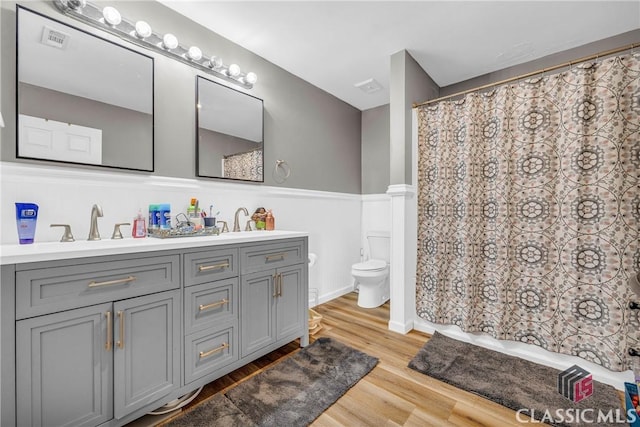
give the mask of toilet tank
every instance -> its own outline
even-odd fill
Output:
[[[367,233],[367,237],[369,248],[370,259],[377,259],[386,261],[388,264],[390,261],[390,236],[389,232],[383,231],[370,231]]]

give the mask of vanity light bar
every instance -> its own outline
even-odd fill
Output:
[[[122,39],[172,58],[220,78],[249,89],[257,82],[257,75],[252,72],[244,73],[237,64],[224,65],[220,57],[213,56],[208,57],[196,46],[186,47],[180,45],[177,38],[172,33],[160,34],[153,31],[148,23],[144,21],[131,22],[120,15],[116,9],[109,6],[101,8],[84,0],[54,0],[55,5],[65,14],[83,22],[117,36]]]

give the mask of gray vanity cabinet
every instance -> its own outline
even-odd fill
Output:
[[[306,309],[304,287],[307,283],[303,279],[304,269],[302,264],[245,275],[242,279],[241,291],[242,295],[241,302],[242,321],[241,334],[241,351],[243,358],[280,340],[293,339],[303,334],[306,323]]]
[[[168,395],[179,386],[180,380],[180,290],[175,290],[116,302],[113,307],[114,327],[114,416],[118,419]]]
[[[144,252],[2,264],[0,295],[1,382],[0,389],[1,426],[57,426],[120,427],[171,401],[192,391],[298,338],[302,347],[308,345],[307,312],[307,238],[298,234],[293,237],[148,251]]]
[[[16,323],[16,384],[17,426],[95,426],[113,418],[113,353],[104,346],[108,340],[105,314],[113,309],[110,303],[22,320]]]
[[[16,323],[17,425],[34,426],[94,426],[114,418],[120,418],[169,394],[179,383],[179,323],[179,291],[176,290],[22,320]]]

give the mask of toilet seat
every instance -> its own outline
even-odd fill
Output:
[[[370,272],[381,271],[387,269],[387,262],[380,260],[369,260],[364,262],[355,264],[352,266],[352,270]]]

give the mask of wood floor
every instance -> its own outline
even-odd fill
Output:
[[[357,306],[357,293],[352,293],[313,308],[324,317],[321,322],[322,328],[311,340],[322,336],[334,338],[379,359],[378,365],[334,404],[315,420],[312,426],[318,427],[331,426],[496,426],[522,426],[515,417],[516,413],[502,406],[434,379],[408,368],[408,363],[429,338],[429,334],[413,331],[405,335],[389,331],[387,326],[389,318],[389,304],[373,309],[364,309]],[[299,350],[298,343],[293,342],[205,386],[202,393],[185,410],[216,393],[223,392]]]

